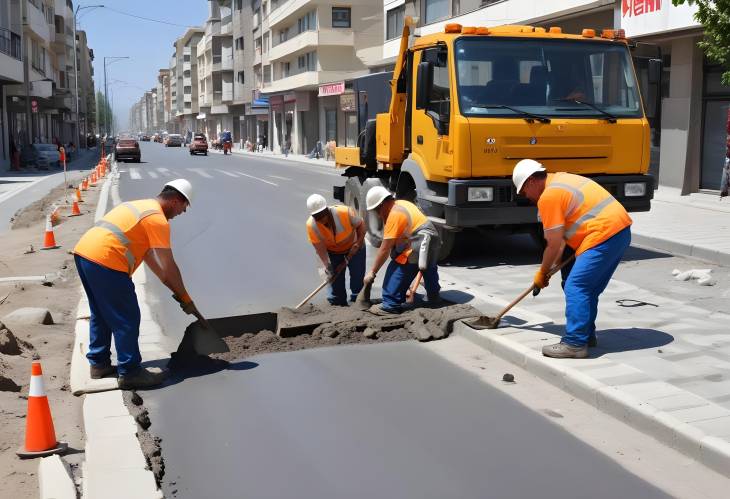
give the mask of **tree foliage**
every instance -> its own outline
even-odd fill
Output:
[[[705,28],[705,38],[699,44],[711,61],[729,68],[722,75],[722,84],[730,86],[730,0],[671,0],[675,6],[684,4],[695,5],[699,8],[694,18]]]
[[[111,131],[114,116],[109,102],[101,91],[97,91],[96,96],[96,104],[98,120],[97,124],[100,132],[107,123]],[[108,132],[106,129],[104,132]]]

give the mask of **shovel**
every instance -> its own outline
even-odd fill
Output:
[[[295,310],[299,309],[305,304],[311,300],[317,293],[327,285],[333,282],[339,274],[347,265],[349,261],[346,257],[345,259],[335,271],[333,275],[328,279],[324,281],[308,295],[295,307]]]
[[[493,329],[498,328],[502,317],[529,294],[532,293],[536,295],[535,291],[539,291],[539,290],[534,283],[510,303],[495,317],[481,316],[471,321],[464,321],[465,324],[476,330]],[[551,277],[574,259],[574,255],[566,259],[548,273],[548,277]]]
[[[181,347],[190,345],[198,355],[207,355],[215,353],[225,353],[230,351],[228,346],[200,313],[197,310],[194,314],[198,320],[187,327],[180,345]],[[181,300],[174,294],[173,298],[181,304]]]

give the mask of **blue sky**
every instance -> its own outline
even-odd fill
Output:
[[[77,29],[87,31],[89,45],[94,51],[95,57],[94,66],[96,87],[103,90],[104,80],[104,56],[130,56],[129,60],[107,64],[107,79],[110,88],[109,92],[119,124],[122,129],[126,126],[130,106],[142,96],[143,92],[155,86],[158,69],[168,67],[173,51],[172,42],[186,31],[185,26],[200,26],[206,21],[208,10],[208,0],[83,0],[74,4],[82,7],[101,4],[118,11],[177,24],[182,26],[174,26],[133,18],[105,8],[80,10]]]

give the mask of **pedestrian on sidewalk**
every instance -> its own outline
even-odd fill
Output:
[[[350,286],[350,301],[354,302],[362,288],[366,265],[365,234],[365,226],[362,218],[347,206],[339,205],[327,206],[326,199],[318,194],[312,194],[307,200],[307,206],[310,216],[306,224],[308,237],[324,267],[327,279],[333,279],[329,287],[328,302],[334,306],[348,306],[345,282],[345,267],[349,268]]]
[[[543,355],[558,358],[583,358],[587,356],[587,346],[596,346],[595,326],[599,297],[608,284],[631,240],[630,228],[632,221],[625,209],[612,195],[597,183],[585,177],[567,173],[548,173],[539,162],[529,159],[519,161],[514,169],[512,178],[518,193],[525,196],[537,206],[547,245],[544,251],[541,265],[534,278],[534,284],[538,290],[548,286],[548,274],[552,267],[574,252],[575,260],[572,265],[566,265],[562,270],[565,299],[566,329],[561,342],[543,347]]]
[[[143,261],[174,294],[185,313],[198,315],[197,308],[187,292],[171,249],[169,220],[185,212],[190,205],[192,197],[192,186],[186,179],[177,179],[166,183],[157,198],[125,202],[114,208],[82,236],[74,250],[76,266],[88,299],[91,312],[90,321],[90,339],[88,357],[91,378],[98,379],[118,372],[120,389],[128,389],[154,386],[164,382],[167,373],[150,371],[141,367],[141,357],[138,341],[141,316],[134,285],[131,276]],[[111,364],[110,350],[113,335],[119,364],[116,368]]]
[[[404,200],[395,200],[391,193],[385,187],[377,186],[369,190],[366,197],[367,210],[376,212],[383,222],[383,240],[377,253],[371,271],[365,276],[364,283],[370,286],[374,281],[377,273],[390,256],[391,260],[387,268],[383,283],[382,296],[382,304],[370,308],[371,312],[381,315],[389,315],[402,313],[409,287],[420,270],[422,274],[429,304],[436,304],[440,302],[440,289],[437,262],[440,245],[440,237],[434,225],[420,210],[415,204]]]

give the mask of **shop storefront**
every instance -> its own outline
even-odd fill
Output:
[[[340,146],[356,146],[358,131],[356,97],[350,85],[343,81],[329,84],[320,85],[318,94],[320,117],[320,135],[325,143],[333,143]]]
[[[725,126],[730,98],[730,87],[721,85],[720,78],[723,68],[709,64],[697,43],[703,38],[702,26],[693,18],[697,7],[688,5],[674,6],[671,1],[641,0],[623,0],[617,3],[615,14],[627,36],[635,40],[655,44],[660,48],[664,67],[661,96],[662,102],[659,126],[653,127],[653,171],[657,176],[660,188],[677,188],[682,195],[705,190],[715,191],[719,188],[725,152]],[[659,160],[656,165],[657,152]]]

